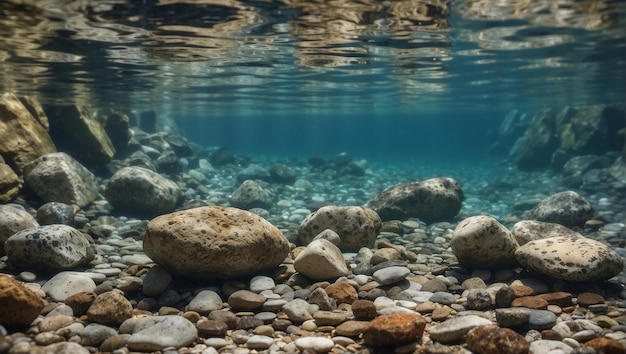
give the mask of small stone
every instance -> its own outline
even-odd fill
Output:
[[[118,334],[107,338],[103,341],[99,348],[100,352],[112,352],[118,349],[125,347],[127,343],[127,341],[131,334]]]
[[[427,323],[421,315],[413,313],[397,313],[399,314],[382,315],[369,322],[365,327],[363,334],[363,339],[366,344],[377,347],[380,346],[396,346],[412,342],[421,338]]]
[[[364,319],[368,320],[373,319],[376,315],[377,311],[373,301],[362,299],[356,299],[352,304],[352,312],[356,319]]]
[[[503,286],[496,291],[495,298],[495,303],[496,307],[501,308],[505,308],[510,307],[513,301],[516,297],[515,292],[512,288],[507,286]]]
[[[557,316],[553,313],[549,311],[545,310],[541,310],[531,309],[529,318],[528,323],[529,328],[539,330],[550,329],[555,325],[557,320]]]
[[[353,286],[346,282],[338,282],[328,286],[324,289],[330,298],[335,299],[336,303],[340,304],[344,303],[351,304],[358,298],[357,292]]]
[[[591,305],[600,304],[604,304],[605,300],[604,297],[596,293],[587,292],[583,292],[578,295],[577,300],[578,305],[585,308],[590,306]]]
[[[316,353],[326,353],[330,352],[333,347],[335,343],[331,339],[323,337],[303,337],[296,339],[295,344],[298,349],[302,351],[312,351]]]
[[[210,320],[204,320],[197,324],[198,335],[205,338],[210,337],[223,336],[227,334],[228,330],[228,325],[222,321]]]
[[[66,298],[63,303],[72,308],[74,315],[81,316],[87,313],[87,311],[97,296],[96,292],[80,292]]]
[[[88,350],[77,343],[69,342],[61,342],[48,345],[43,348],[43,353],[62,353],[83,354],[90,354],[89,350]]]
[[[524,307],[532,309],[546,309],[548,305],[547,301],[539,297],[535,296],[526,296],[517,298],[512,302],[511,307]]]
[[[172,280],[172,276],[164,269],[158,265],[154,265],[147,273],[143,281],[142,292],[146,295],[152,297],[157,297],[166,290]]]
[[[273,344],[273,340],[271,337],[260,335],[253,335],[247,340],[246,345],[249,349],[263,350],[267,349]]]
[[[46,292],[54,301],[62,302],[69,296],[82,292],[94,292],[96,288],[95,282],[89,277],[73,272],[60,272],[50,279],[42,286],[42,290]]]
[[[98,346],[102,344],[107,338],[117,335],[117,331],[113,328],[99,324],[91,323],[86,326],[80,334],[81,338],[81,344],[85,346]]]
[[[394,248],[382,248],[374,251],[374,252],[370,260],[370,264],[375,265],[385,262],[394,260],[398,260],[402,259],[402,255],[401,255],[400,251]],[[380,248],[380,243],[379,246]]]
[[[446,319],[452,314],[452,310],[451,308],[447,306],[443,306],[443,307],[436,308],[432,311],[431,316],[434,322],[435,321],[442,321]]]
[[[305,276],[314,280],[324,280],[335,279],[348,274],[348,269],[340,249],[335,245],[329,241],[324,239],[318,239],[307,245],[305,249],[298,254],[294,261],[294,268]]]
[[[312,319],[312,315],[308,312],[309,304],[308,302],[302,299],[294,299],[283,306],[283,310],[287,315],[291,321],[297,322],[301,322]]]
[[[421,291],[434,293],[437,292],[443,292],[447,291],[447,286],[445,282],[441,279],[439,278],[433,278],[426,282],[427,283],[422,284]]]
[[[470,330],[475,327],[483,325],[491,325],[492,322],[484,318],[474,315],[466,315],[464,316],[455,317],[438,324],[434,325],[429,328],[429,334],[431,339],[444,343],[454,342],[460,339]]]
[[[529,346],[529,353],[532,354],[555,353],[559,353],[568,354],[572,352],[573,348],[566,344],[560,341],[550,340],[545,340],[542,339],[531,342]]]
[[[321,310],[329,311],[337,308],[336,300],[330,297],[323,288],[319,287],[312,291],[308,299],[309,303],[315,304],[319,306]]]
[[[195,311],[201,314],[207,314],[212,311],[218,310],[222,308],[222,304],[223,302],[220,296],[216,292],[209,290],[203,290],[198,293],[189,303],[186,307],[186,311]]]
[[[429,299],[429,301],[445,305],[450,305],[456,302],[456,299],[453,294],[451,294],[447,292],[435,292]]]
[[[39,296],[16,280],[8,276],[0,275],[0,302],[3,306],[0,306],[0,325],[9,326],[27,326],[36,319],[45,305]]]
[[[526,308],[522,307],[514,307],[512,308],[496,309],[496,320],[500,326],[509,328],[513,328],[521,326],[526,324],[530,318],[530,310]]]
[[[552,293],[542,294],[535,296],[542,299],[547,301],[549,305],[556,305],[562,307],[572,306],[572,294],[565,292],[554,292]]]
[[[239,310],[244,310],[244,311],[257,309],[262,307],[263,303],[266,301],[266,297],[250,291],[248,290],[238,290],[229,296],[228,301],[229,305],[233,308]]]
[[[254,276],[250,281],[250,291],[257,293],[259,293],[265,290],[269,290],[273,289],[276,285],[274,280],[270,277],[266,276]]]
[[[335,328],[335,334],[337,335],[349,337],[359,337],[363,332],[368,322],[362,321],[358,321],[350,320],[341,324]]]
[[[486,310],[492,308],[493,304],[490,293],[485,289],[472,289],[468,291],[467,298],[467,308],[474,310]]]
[[[132,316],[132,311],[133,309],[131,303],[120,293],[116,291],[110,291],[105,293],[104,293],[97,296],[87,311],[87,315],[90,321],[102,324],[117,324],[121,323]]]
[[[516,297],[521,297],[533,295],[536,292],[531,287],[523,285],[511,285],[510,288],[513,289],[514,293]]]
[[[39,322],[38,325],[39,331],[42,332],[55,331],[63,327],[68,326],[74,322],[72,316],[62,315],[54,315],[56,316],[46,317]]]
[[[467,332],[465,340],[468,348],[472,351],[476,353],[505,354],[527,354],[529,350],[529,344],[524,337],[514,331],[507,328],[500,328],[494,325],[480,326],[474,328]]]
[[[134,327],[131,335],[128,339],[127,344],[128,348],[132,351],[159,351],[169,347],[179,348],[193,343],[197,338],[197,329],[192,323],[180,316],[172,315],[149,317],[139,319]]]
[[[485,282],[482,278],[478,277],[471,277],[473,278],[469,278],[462,282],[461,286],[465,289],[469,290],[474,289],[484,289],[487,287]]]
[[[387,285],[396,283],[404,279],[411,273],[409,269],[405,267],[393,266],[374,271],[373,276],[374,280],[383,285]]]
[[[318,326],[336,326],[346,321],[348,316],[344,313],[335,312],[329,311],[315,311],[312,316]]]

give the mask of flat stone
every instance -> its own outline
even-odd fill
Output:
[[[275,281],[271,277],[265,276],[254,276],[250,281],[250,291],[257,293],[259,293],[266,290],[270,290],[274,288],[276,286]]]
[[[223,302],[220,296],[216,292],[209,290],[203,290],[198,293],[189,303],[186,307],[186,311],[195,311],[199,313],[204,315],[209,313],[213,311],[221,309]]]
[[[313,313],[313,318],[318,326],[336,326],[346,321],[348,317],[346,313],[327,311],[320,310]]]
[[[329,353],[334,346],[335,342],[331,339],[323,337],[312,337],[301,337],[295,340],[295,344],[298,349],[302,351],[306,350],[311,351],[318,353]]]
[[[411,273],[409,269],[405,267],[393,266],[374,271],[373,276],[374,280],[383,285],[387,285],[396,283],[404,279]]]
[[[528,324],[529,328],[539,330],[550,329],[555,325],[557,320],[557,316],[553,313],[546,310],[542,310],[530,309],[529,316]]]
[[[526,308],[504,308],[500,309],[496,309],[495,312],[497,321],[500,326],[508,328],[512,328],[519,327],[528,323],[530,316],[530,310]]]
[[[335,328],[335,334],[337,335],[349,337],[359,337],[363,332],[368,322],[362,321],[349,320],[341,324]]]
[[[578,305],[586,308],[592,305],[600,304],[604,304],[606,302],[605,301],[604,297],[599,294],[595,293],[587,292],[583,292],[578,295],[576,300]]]
[[[524,307],[532,309],[547,309],[548,303],[545,299],[539,297],[533,296],[523,296],[525,297],[520,297],[513,300],[511,304],[512,307]]]
[[[429,335],[431,339],[444,343],[454,342],[459,340],[470,330],[475,327],[485,325],[491,325],[492,322],[484,318],[474,315],[466,315],[453,318],[432,326],[429,329]]]
[[[268,349],[273,343],[273,338],[268,336],[260,335],[253,335],[247,340],[246,345],[248,349],[263,350]]]
[[[619,341],[611,338],[602,337],[600,338],[596,338],[585,342],[584,345],[587,347],[595,348],[597,352],[602,353],[611,354],[615,354],[626,353],[626,345]]]
[[[238,290],[229,296],[228,301],[229,305],[234,309],[239,310],[244,310],[244,311],[257,309],[262,307],[263,303],[266,301],[266,297],[253,292],[248,290]]]
[[[554,293],[540,294],[535,297],[546,300],[549,305],[556,305],[562,307],[572,306],[573,302],[572,303],[572,298],[573,298],[571,293],[563,292],[552,292]]]
[[[382,315],[377,317],[366,325],[363,334],[363,339],[366,344],[377,347],[382,346],[396,346],[416,341],[422,337],[426,324],[426,322],[421,315],[413,313],[397,313],[399,314]]]
[[[103,325],[94,323],[90,323],[82,330],[80,334],[81,340],[81,344],[85,346],[99,346],[108,338],[117,335],[117,331],[113,328]]]
[[[445,292],[435,292],[429,299],[429,301],[445,305],[450,305],[456,302],[456,299],[453,294],[452,294]]]
[[[134,327],[131,335],[128,339],[127,344],[128,348],[133,351],[159,351],[165,348],[170,347],[178,348],[189,345],[197,339],[197,330],[194,325],[183,317],[172,315],[149,317],[139,319]]]
[[[294,299],[283,306],[283,310],[287,315],[290,320],[296,322],[301,322],[313,319],[312,315],[308,311],[309,307],[309,303],[302,299]]]
[[[96,288],[96,284],[90,277],[77,274],[73,272],[60,272],[48,281],[42,286],[42,290],[48,294],[54,301],[62,302],[72,295],[83,292],[94,292]]]

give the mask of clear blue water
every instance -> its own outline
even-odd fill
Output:
[[[113,109],[131,111],[155,110],[160,118],[172,119],[180,133],[205,146],[227,146],[239,153],[256,153],[292,156],[331,155],[346,151],[358,158],[378,159],[451,160],[482,159],[504,114],[514,108],[532,114],[542,108],[625,102],[626,94],[626,1],[372,1],[248,1],[226,0],[200,1],[31,1],[0,2],[0,90],[36,96],[46,104],[85,103],[102,112]]]

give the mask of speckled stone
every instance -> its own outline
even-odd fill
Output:
[[[347,303],[348,304],[352,304],[358,297],[356,290],[353,286],[346,282],[338,282],[328,286],[324,289],[329,296],[335,300],[337,304]]]
[[[426,325],[426,321],[421,315],[413,313],[397,313],[399,314],[382,315],[377,317],[365,326],[363,334],[363,339],[366,344],[377,347],[380,346],[396,346],[407,343],[412,342],[421,338],[423,334]]]
[[[512,330],[507,328],[500,328],[491,324],[490,326],[479,326],[472,329],[466,334],[465,341],[468,348],[472,351],[476,353],[505,354],[527,354],[529,350],[529,344],[524,337]]]
[[[539,240],[531,241],[517,249],[514,256],[524,267],[556,278],[568,281],[595,281],[606,280],[620,273],[623,268],[623,260],[621,256],[608,246],[598,241],[586,238],[554,237]]]
[[[589,347],[596,349],[599,353],[610,354],[621,354],[626,353],[626,345],[614,339],[603,337],[599,338],[595,338],[584,343],[584,346]]]
[[[87,311],[87,315],[90,321],[102,324],[118,324],[131,317],[133,308],[131,304],[124,295],[116,291],[108,291],[97,296]]]
[[[534,220],[523,220],[516,223],[511,230],[511,231],[520,245],[524,245],[530,241],[547,238],[565,236],[575,238],[582,238],[582,235],[562,225],[555,223],[551,223]]]
[[[572,191],[564,191],[550,196],[543,200],[526,215],[528,219],[560,224],[567,227],[576,226],[583,226],[585,222],[593,217],[593,208],[584,198],[577,193]]]

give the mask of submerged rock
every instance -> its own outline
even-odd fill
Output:
[[[460,185],[455,179],[444,177],[440,177],[418,182],[412,182],[399,184],[385,190],[374,197],[369,203],[369,207],[375,210],[380,216],[383,221],[387,221],[396,219],[403,220],[413,217],[421,219],[427,222],[432,222],[450,219],[457,215],[460,210],[464,196]]]
[[[318,239],[311,242],[305,249],[300,252],[294,261],[294,266],[295,270],[308,277],[314,280],[331,280],[348,274],[348,268],[342,254],[340,249],[328,240],[324,239]]]
[[[157,217],[149,222],[143,244],[146,255],[174,275],[194,279],[221,279],[246,275],[278,266],[286,257],[289,251],[289,242],[276,227],[257,215],[240,209],[212,206],[181,211]]]
[[[524,245],[530,241],[560,236],[565,236],[573,238],[582,238],[582,235],[560,224],[531,220],[524,220],[516,223],[513,227],[511,231],[520,245]]]
[[[20,284],[20,282],[8,276],[0,275],[0,305],[0,326],[29,326],[39,315],[45,304],[38,295],[28,288]]]
[[[176,183],[162,176],[157,173],[141,167],[126,167],[117,171],[106,184],[104,194],[109,203],[116,209],[141,214],[158,214],[172,211],[180,199],[181,192]]]
[[[610,247],[598,241],[586,238],[576,238],[561,236],[531,241],[520,247],[515,253],[515,258],[526,268],[537,272],[568,281],[593,281],[606,280],[620,273],[623,268],[623,258]]]
[[[33,116],[20,100],[14,94],[6,93],[0,96],[0,153],[11,167],[19,174],[27,164],[39,157],[57,151],[55,146],[45,127],[38,121]]]
[[[567,227],[578,226],[584,226],[585,222],[593,217],[593,208],[584,198],[577,193],[572,191],[564,191],[550,196],[543,200],[525,216],[529,219],[560,224]]]
[[[74,226],[74,210],[72,206],[64,203],[54,202],[48,202],[40,207],[37,211],[37,218],[38,222],[42,225],[59,224],[63,224],[71,226]]]
[[[21,210],[15,207],[7,205],[0,205],[0,256],[5,255],[4,246],[5,241],[11,236],[20,231],[39,227],[38,223],[33,216],[24,210]]]
[[[254,208],[270,209],[273,203],[270,194],[256,182],[252,180],[247,180],[243,182],[241,186],[234,191],[231,200],[232,206],[248,210]]]
[[[493,218],[488,216],[473,216],[465,219],[459,223],[454,232],[450,245],[461,266],[473,269],[491,269],[512,268],[518,266],[514,256],[516,250],[519,246],[514,236],[508,229]]]
[[[96,199],[98,195],[98,189],[95,176],[81,164],[70,156],[62,152],[42,156],[33,161],[24,168],[24,178],[27,185],[42,199],[47,202],[59,202],[67,204],[75,204],[80,207],[84,207]]]
[[[522,170],[532,170],[546,167],[550,165],[552,155],[557,148],[559,143],[558,137],[556,133],[556,117],[552,109],[544,109],[536,113],[531,122],[515,152],[515,162],[518,168]]]
[[[18,194],[22,185],[20,179],[10,166],[4,163],[0,162],[0,203],[6,203],[14,199]],[[0,155],[0,161],[2,160]]]
[[[94,253],[86,237],[79,231],[68,225],[55,224],[42,226],[38,228],[23,230],[11,236],[5,243],[5,250],[9,260],[16,267],[20,269],[52,271],[50,270],[69,269],[85,264],[94,258]]]
[[[341,239],[339,247],[342,251],[357,251],[362,247],[373,247],[374,243],[382,225],[380,218],[374,210],[355,206],[344,207],[336,206],[324,206],[313,213],[308,215],[301,223],[298,232],[299,241],[304,245],[308,244],[316,236],[321,232],[327,229],[335,231]]]

